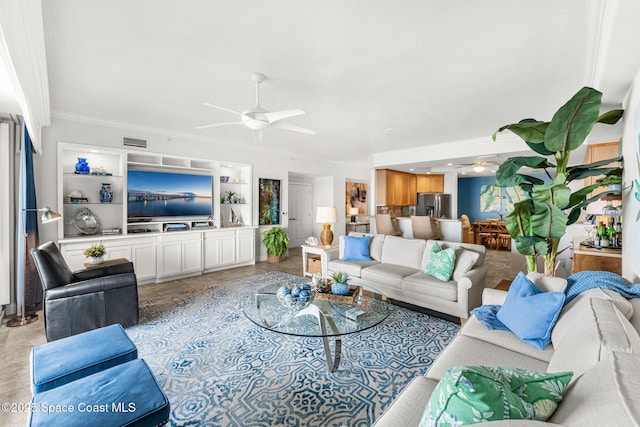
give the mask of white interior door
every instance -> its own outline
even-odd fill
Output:
[[[289,212],[288,227],[290,238],[290,247],[300,247],[308,237],[312,235],[312,217],[311,212],[312,208],[311,193],[311,185],[304,183],[289,183]]]

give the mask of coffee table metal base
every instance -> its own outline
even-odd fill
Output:
[[[326,360],[329,372],[335,372],[339,366],[341,358],[341,351],[342,335],[336,335],[335,338],[334,354],[332,356],[327,333],[327,322],[334,332],[339,331],[332,319],[326,316],[317,306],[312,304],[298,312],[294,317],[305,315],[311,315],[317,318],[321,328]]]
[[[327,322],[334,333],[339,331],[331,317],[326,316],[318,306],[312,304],[307,307],[299,311],[291,318],[283,320],[283,322],[289,321],[292,318],[305,315],[310,315],[317,318],[321,329],[325,355],[329,372],[334,372],[338,369],[341,359],[342,335],[335,335],[334,355],[331,352],[327,331]],[[256,306],[260,308],[260,297],[271,294],[260,293],[256,293],[254,297]],[[265,326],[269,327],[278,326],[276,325],[270,325],[265,318],[261,316],[261,319]]]

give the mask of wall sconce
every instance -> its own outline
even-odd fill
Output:
[[[356,222],[356,218],[359,213],[359,212],[358,208],[352,207],[349,210],[349,212],[351,216],[351,222],[354,223]]]
[[[337,209],[334,207],[325,206],[321,206],[317,208],[316,218],[316,222],[323,224],[323,229],[320,234],[320,238],[321,244],[326,246],[330,246],[333,241],[333,233],[331,230],[331,224],[337,222]]]

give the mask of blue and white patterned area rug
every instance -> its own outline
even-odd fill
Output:
[[[161,295],[140,303],[141,323],[126,330],[139,349],[139,356],[147,361],[171,403],[171,425],[178,426],[329,426],[370,426],[414,377],[423,374],[459,330],[459,326],[450,322],[392,305],[389,317],[379,325],[364,332],[345,336],[342,344],[342,359],[338,372],[328,373],[321,339],[290,336],[260,328],[245,317],[241,308],[253,289],[294,276],[279,272],[265,274],[213,285],[202,291],[187,291],[169,301]]]

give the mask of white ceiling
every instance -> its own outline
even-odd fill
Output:
[[[554,111],[585,83],[604,92],[606,103],[619,106],[640,64],[640,31],[631,18],[640,16],[637,0],[606,1],[602,0],[472,0],[458,1],[412,0],[397,1],[345,0],[302,1],[290,0],[43,0],[43,15],[51,106],[54,116],[90,119],[222,141],[244,147],[256,146],[251,132],[241,125],[195,130],[197,125],[238,120],[232,114],[203,106],[204,101],[241,111],[254,106],[254,87],[249,74],[258,70],[270,79],[261,85],[261,104],[270,111],[300,108],[307,113],[286,122],[317,131],[312,137],[273,128],[266,131],[262,143],[277,151],[344,161],[361,161],[374,153],[477,138],[487,138],[500,126],[527,117],[549,120]]]

